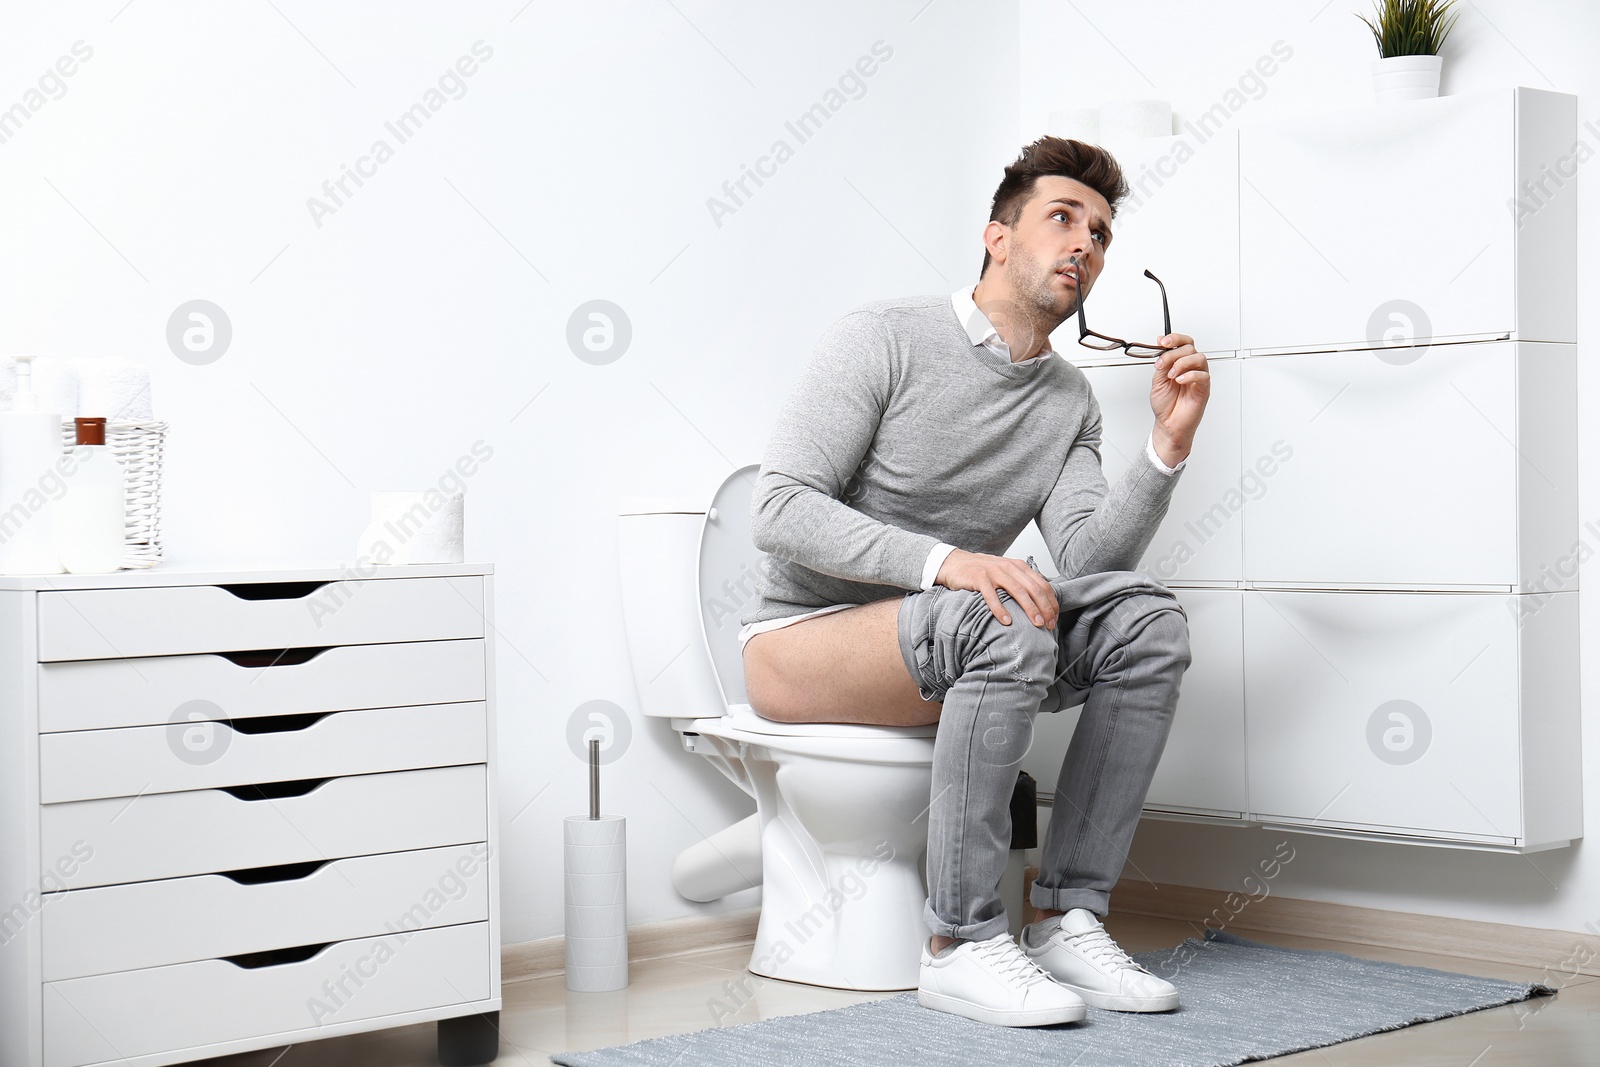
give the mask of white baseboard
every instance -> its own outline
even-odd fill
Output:
[[[678,955],[692,951],[753,944],[759,915],[759,908],[686,917],[632,926],[628,929],[629,962]],[[502,946],[502,984],[564,974],[565,956],[564,936],[536,940]]]
[[[1525,927],[1275,896],[1256,899],[1242,893],[1122,878],[1112,893],[1112,913],[1143,915],[1192,923],[1199,938],[1206,926],[1236,932],[1256,930],[1506,963],[1547,970],[1554,976],[1600,975],[1600,937],[1586,933]]]

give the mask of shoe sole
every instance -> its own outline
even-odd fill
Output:
[[[1068,1005],[1058,1008],[1008,1011],[988,1008],[951,996],[918,990],[918,1001],[924,1007],[957,1015],[987,1024],[1017,1027],[1041,1026],[1080,1021],[1086,1017],[1087,1004]]]
[[[1074,992],[1090,1006],[1104,1010],[1132,1012],[1154,1012],[1171,1010],[1179,1006],[1179,992],[1153,997],[1133,997],[1104,994],[1057,979],[1058,983]]]

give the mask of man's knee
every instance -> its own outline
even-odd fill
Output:
[[[968,626],[976,622],[974,649],[983,649],[989,665],[1002,669],[1018,680],[1048,686],[1055,680],[1059,655],[1058,631],[1034,625],[1024,612],[1008,594],[1001,597],[1001,603],[1012,622],[1005,624],[1000,622],[978,591],[962,591],[974,600],[965,611]]]
[[[1120,625],[1132,653],[1142,656],[1165,656],[1179,662],[1185,670],[1191,662],[1190,636],[1185,610],[1170,593],[1142,593],[1129,597],[1124,604]]]

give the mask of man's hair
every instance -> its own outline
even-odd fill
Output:
[[[1128,196],[1129,190],[1121,168],[1112,155],[1100,147],[1075,140],[1046,135],[1026,146],[1013,163],[1007,166],[994,196],[990,219],[1011,227],[1017,226],[1024,205],[1032,198],[1037,178],[1049,175],[1060,176],[1076,180],[1093,189],[1105,198],[1114,218],[1120,202]],[[988,269],[991,259],[986,248],[980,275]]]

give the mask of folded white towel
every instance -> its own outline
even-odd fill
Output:
[[[78,382],[76,417],[104,417],[110,420],[149,421],[153,419],[149,368],[135,360],[119,357],[76,357],[71,360]]]

